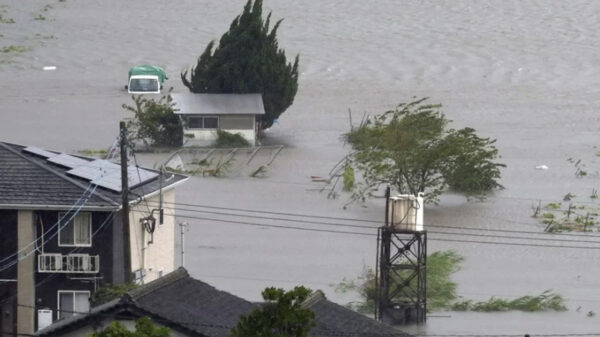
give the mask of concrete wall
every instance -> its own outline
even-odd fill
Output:
[[[158,209],[159,201],[158,195],[148,199],[146,203],[144,200],[130,208],[130,239],[132,270],[144,269],[145,275],[143,282],[146,283],[174,270],[175,252],[175,227],[176,227],[174,207],[175,197],[175,190],[171,189],[163,193],[164,209],[164,225],[159,225],[159,215],[158,211],[153,212],[156,219],[156,228],[153,235],[148,233],[141,224],[140,219],[149,216],[152,209]]]
[[[17,268],[17,330],[17,334],[33,334],[35,326],[35,267],[35,255],[31,251],[36,247],[27,245],[36,239],[35,230],[34,215],[33,211],[18,210],[18,229],[17,242],[18,250],[23,249],[23,252],[19,253],[19,260]]]

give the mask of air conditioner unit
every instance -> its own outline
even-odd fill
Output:
[[[53,320],[52,318],[53,314],[53,311],[49,309],[38,309],[38,330],[42,329],[52,324]]]
[[[388,216],[389,226],[393,227],[397,230],[406,231],[423,231],[423,197],[421,193],[418,196],[403,194],[402,195],[398,195],[389,198],[389,203]]]

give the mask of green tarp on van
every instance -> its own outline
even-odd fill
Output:
[[[169,78],[163,68],[157,66],[149,65],[139,65],[130,69],[129,73],[129,77],[137,75],[154,75],[158,76],[160,84],[162,84],[166,78],[167,79]]]

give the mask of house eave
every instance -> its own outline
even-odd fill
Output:
[[[56,205],[34,204],[23,204],[15,203],[13,204],[0,204],[0,209],[7,210],[48,210],[52,211],[57,210],[57,211],[66,210],[71,210],[74,206],[73,204],[65,205]],[[120,207],[115,205],[97,206],[92,206],[86,205],[82,207],[81,206],[81,210],[88,211],[114,211],[120,209]]]

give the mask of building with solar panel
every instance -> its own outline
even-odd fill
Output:
[[[130,272],[137,283],[149,282],[175,269],[175,187],[187,180],[186,176],[133,166],[127,168],[128,183],[130,251],[125,252],[123,237],[123,224],[121,180],[121,166],[111,161],[67,154],[0,142],[0,308],[3,314],[0,323],[0,331],[8,334],[31,334],[57,320],[89,311],[91,295],[102,286],[123,283]],[[125,253],[130,256],[131,270],[125,271]],[[161,223],[159,214],[163,214]]]

